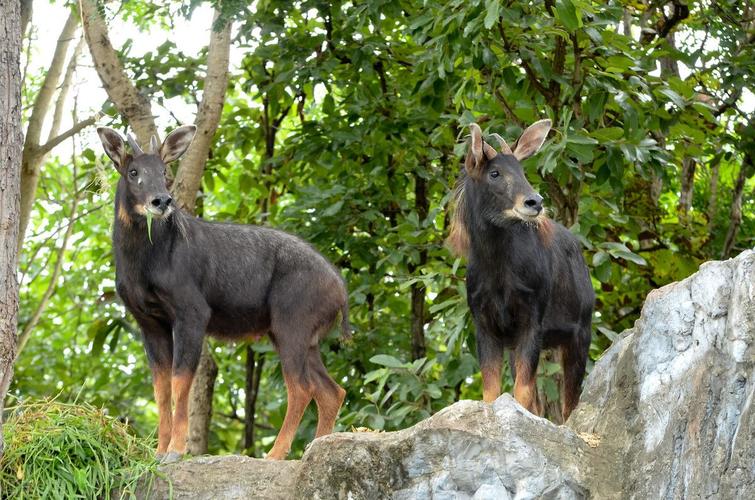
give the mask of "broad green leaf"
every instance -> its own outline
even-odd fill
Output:
[[[557,0],[555,5],[557,17],[569,31],[574,31],[582,26],[581,14],[575,7],[571,0]]]
[[[369,362],[391,368],[404,368],[405,364],[396,358],[392,356],[384,354],[379,354],[370,358]]]
[[[489,30],[498,20],[500,16],[501,3],[500,0],[486,0],[486,15],[484,21],[484,27]]]

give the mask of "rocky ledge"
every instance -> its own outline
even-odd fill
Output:
[[[315,440],[300,461],[272,462],[236,456],[200,457],[163,467],[164,477],[157,481],[149,497],[168,497],[168,481],[172,482],[174,498],[210,499],[273,498],[341,499],[378,498],[414,499],[637,498],[755,498],[755,423],[753,407],[755,379],[755,251],[746,251],[733,260],[705,263],[695,275],[650,293],[635,327],[625,332],[595,365],[586,381],[580,404],[565,426],[556,426],[523,410],[508,394],[491,405],[476,401],[461,401],[410,428],[391,433],[338,433]]]

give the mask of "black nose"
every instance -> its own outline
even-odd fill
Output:
[[[539,213],[542,209],[542,204],[543,198],[539,194],[535,193],[530,196],[524,201],[524,205],[529,208],[536,210]]]
[[[158,208],[163,211],[166,210],[172,201],[172,197],[167,194],[164,194],[156,196],[151,203],[154,207]]]

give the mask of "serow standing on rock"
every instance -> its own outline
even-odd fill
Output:
[[[477,348],[482,377],[484,401],[491,402],[500,395],[503,348],[509,348],[515,399],[532,413],[543,414],[536,387],[536,374],[541,348],[559,348],[563,372],[562,411],[565,420],[577,405],[591,338],[591,320],[594,303],[594,292],[578,240],[562,225],[547,218],[542,206],[542,198],[526,180],[520,162],[540,149],[550,129],[550,120],[541,120],[524,131],[513,151],[499,135],[492,136],[500,143],[500,153],[482,139],[479,125],[470,124],[471,142],[462,174],[455,190],[455,211],[447,243],[456,254],[467,257],[467,297],[476,328]]]
[[[325,258],[298,237],[266,227],[207,222],[189,215],[176,208],[166,186],[166,164],[179,158],[189,146],[197,129],[193,125],[176,128],[161,145],[153,136],[150,153],[144,153],[129,135],[129,154],[120,135],[110,128],[97,129],[105,150],[121,175],[116,192],[113,239],[116,265],[117,292],[140,326],[152,374],[159,414],[158,453],[166,461],[176,460],[186,452],[189,393],[206,334],[228,340],[252,340],[268,334],[280,357],[288,398],[286,417],[268,458],[283,459],[288,452],[306,406],[314,398],[318,408],[317,437],[331,433],[346,392],[330,377],[321,359],[318,342],[327,334],[340,313],[342,334],[349,336],[347,292],[341,276]],[[171,400],[176,403],[173,414]]]

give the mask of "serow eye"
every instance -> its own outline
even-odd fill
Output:
[[[132,177],[136,177],[138,173],[136,169],[132,169],[129,171],[129,175]]]
[[[490,172],[490,177],[492,178],[496,178],[500,176],[499,171],[495,170],[494,170]]]

